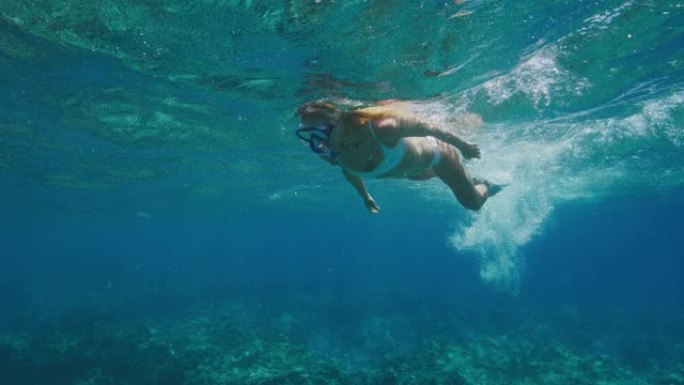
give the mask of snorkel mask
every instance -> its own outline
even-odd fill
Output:
[[[333,129],[335,125],[330,124],[326,125],[306,126],[302,125],[301,124],[295,132],[299,139],[308,143],[311,150],[316,154],[326,156],[332,159],[337,158],[337,153],[329,147],[328,142]]]

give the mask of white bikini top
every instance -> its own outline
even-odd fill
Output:
[[[381,176],[391,171],[399,165],[403,159],[406,152],[406,145],[403,138],[393,147],[388,147],[382,144],[382,143],[377,137],[372,125],[372,120],[369,119],[368,127],[371,133],[380,146],[383,152],[383,160],[377,167],[372,170],[361,172],[346,168],[344,169],[353,175],[361,177],[374,177]]]

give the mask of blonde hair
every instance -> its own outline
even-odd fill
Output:
[[[321,114],[330,119],[331,121],[339,119],[343,111],[335,104],[327,100],[321,100],[319,101],[314,101],[306,103],[302,105],[298,108],[297,113],[299,115],[303,113],[312,113],[316,112]]]

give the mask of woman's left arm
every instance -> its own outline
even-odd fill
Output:
[[[372,213],[378,213],[380,209],[370,194],[369,194],[363,181],[360,177],[352,174],[346,170],[347,169],[342,168],[343,173],[348,182],[351,184],[362,198],[367,209]]]

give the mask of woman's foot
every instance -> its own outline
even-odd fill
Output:
[[[472,179],[474,185],[485,185],[487,188],[487,197],[491,197],[495,195],[500,192],[503,188],[507,186],[506,184],[496,184],[489,181],[483,178],[476,177]]]

